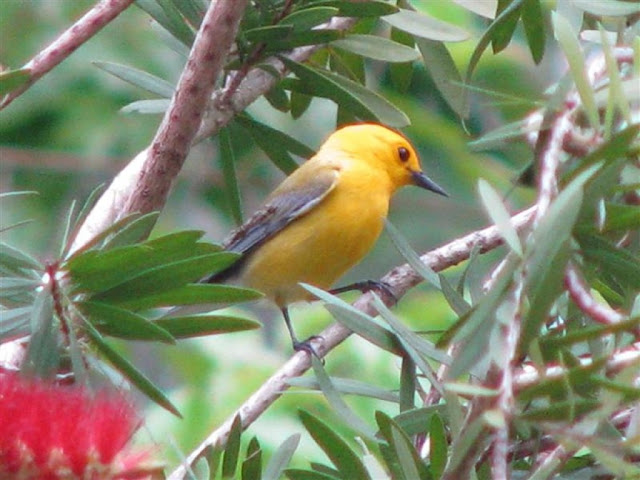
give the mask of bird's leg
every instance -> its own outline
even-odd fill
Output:
[[[322,337],[314,335],[310,337],[303,341],[299,341],[296,336],[293,329],[287,308],[283,307],[281,310],[285,321],[286,326],[289,332],[293,347],[294,351],[305,351],[312,355],[316,356],[319,360],[324,361],[318,354],[315,349],[311,344],[310,341]]]
[[[336,288],[328,291],[334,295],[355,290],[365,293],[371,290],[375,290],[387,296],[394,301],[392,302],[397,304],[397,299],[392,290],[389,284],[381,281],[371,280],[366,280],[364,281],[356,282],[345,286]]]

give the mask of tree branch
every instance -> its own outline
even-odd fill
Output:
[[[209,95],[205,96],[204,83],[212,84],[219,74],[213,75],[212,69],[198,68],[198,62],[191,62],[191,56],[187,68],[191,73],[183,73],[170,107],[151,147],[139,153],[115,178],[93,208],[74,239],[70,252],[75,251],[118,219],[135,212],[147,212],[162,209],[170,188],[184,161],[185,148],[215,134],[237,114],[270,89],[279,79],[259,67],[252,69],[240,85],[234,95],[223,104],[220,100],[224,95],[225,89],[218,89],[214,94],[207,88]],[[296,61],[305,61],[323,45],[296,48],[288,57]],[[337,17],[329,22],[325,28],[346,30],[354,23],[354,19]],[[228,50],[221,49],[224,44],[208,42],[210,51],[199,48],[201,56],[217,52],[222,60]],[[227,5],[238,16],[237,2],[220,0],[211,4]],[[287,72],[281,61],[272,59],[268,62],[283,75]],[[184,98],[188,100],[189,107],[176,104],[176,98]],[[194,138],[191,130],[198,115],[198,132]],[[172,123],[181,123],[185,119],[189,125],[172,127]],[[227,31],[227,42],[236,38]],[[172,145],[170,141],[178,141],[181,146]],[[183,81],[188,82],[185,92]],[[202,117],[202,111],[204,104],[206,108]],[[205,71],[210,72],[201,78]],[[193,88],[194,92],[188,93]]]
[[[71,252],[82,246],[91,238],[119,218],[134,212],[146,213],[163,208],[171,187],[185,160],[203,117],[205,108],[210,98],[228,52],[234,41],[247,1],[220,0],[211,3],[202,21],[185,68],[180,78],[170,105],[150,146],[134,158],[117,176],[93,208],[74,239]]]
[[[27,82],[5,96],[0,103],[0,110],[6,107],[15,99],[23,93],[38,80],[75,51],[79,47],[98,32],[132,4],[134,0],[101,0],[81,18],[49,45],[21,68],[29,70],[30,77]]]
[[[234,418],[239,415],[245,429],[275,402],[283,392],[289,388],[288,380],[301,375],[311,367],[310,356],[305,352],[298,352],[257,390],[189,455],[184,464],[180,466],[169,476],[169,480],[178,480],[183,479],[187,471],[186,465],[192,465],[209,446],[225,444]],[[420,257],[423,263],[436,271],[441,271],[468,259],[474,247],[479,248],[482,254],[503,244],[502,236],[494,225],[484,229],[473,232],[449,243],[426,253]],[[407,264],[394,268],[380,280],[388,285],[395,298],[400,298],[411,288],[424,280]],[[338,323],[333,323],[322,332],[317,340],[313,341],[315,351],[322,357],[342,342],[351,334],[350,330]],[[535,213],[535,208],[530,208],[512,217],[512,222],[515,228],[520,231],[527,228]],[[358,298],[354,303],[354,307],[370,315],[377,315],[371,294],[367,293]]]

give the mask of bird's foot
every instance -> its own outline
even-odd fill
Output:
[[[324,365],[324,359],[320,357],[316,350],[311,342],[314,340],[322,339],[324,337],[316,335],[314,335],[303,341],[293,341],[293,347],[294,351],[298,352],[300,351],[304,351],[314,356],[320,360]]]
[[[329,293],[334,294],[342,293],[348,291],[357,290],[363,293],[374,290],[390,299],[393,303],[397,303],[397,299],[390,286],[388,283],[382,281],[372,280],[366,280],[364,281],[356,282],[346,286],[330,290]]]

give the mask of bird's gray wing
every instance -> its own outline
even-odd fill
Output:
[[[338,173],[333,169],[316,174],[311,181],[301,186],[296,185],[290,187],[286,182],[272,194],[263,207],[257,211],[242,225],[232,232],[223,243],[224,249],[243,255],[238,261],[227,269],[203,280],[210,283],[220,282],[232,275],[241,267],[243,261],[251,252],[291,223],[316,207],[333,189],[337,183]]]

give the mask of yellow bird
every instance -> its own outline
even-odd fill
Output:
[[[383,228],[391,197],[398,188],[408,185],[415,185],[445,196],[445,191],[423,173],[415,150],[409,141],[398,132],[378,124],[357,124],[344,127],[331,134],[317,153],[286,178],[268,197],[262,207],[241,226],[230,234],[223,244],[227,250],[243,254],[230,268],[206,278],[206,282],[216,283],[234,278],[242,285],[262,292],[281,309],[295,350],[303,350],[315,353],[309,343],[298,341],[292,328],[287,308],[293,302],[311,299],[311,295],[298,284],[302,282],[327,290],[348,270],[361,260],[374,245]]]

